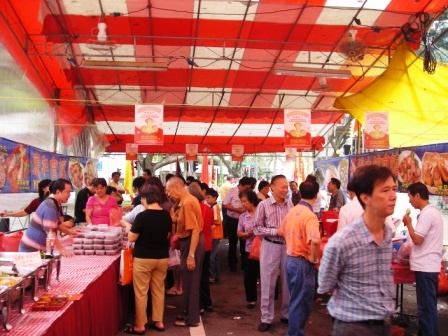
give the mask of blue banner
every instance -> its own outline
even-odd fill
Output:
[[[374,164],[387,167],[392,171],[397,178],[398,182],[398,191],[406,193],[409,185],[416,182],[421,182],[425,184],[432,195],[448,196],[448,143],[432,145],[406,148],[372,152],[358,155],[352,155],[344,157],[320,161],[315,162],[316,174],[320,184],[326,186],[330,178],[335,177],[341,180],[341,189],[346,190],[346,181],[349,181],[358,167]],[[347,176],[347,180],[344,180],[346,167],[350,168]],[[349,165],[346,164],[344,160],[349,160]]]
[[[5,193],[15,193],[30,192],[30,170],[31,168],[29,156],[29,147],[25,145],[16,143],[2,138],[0,138],[0,192]]]
[[[89,184],[92,179],[97,177],[97,170],[98,160],[79,157],[70,157],[63,155],[49,152],[1,138],[0,139],[0,193],[9,193],[38,192],[38,184],[41,180],[46,179],[55,180],[59,178],[71,180],[73,189],[80,189]]]

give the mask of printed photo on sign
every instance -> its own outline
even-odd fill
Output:
[[[198,159],[198,145],[196,144],[186,144],[186,155],[185,160],[188,161],[197,161]]]
[[[134,141],[136,144],[157,145],[163,145],[163,105],[135,105],[135,137]]]
[[[293,147],[297,149],[311,149],[311,110],[300,110],[284,109],[284,147]]]
[[[232,161],[241,162],[243,161],[244,151],[244,146],[242,145],[232,145]]]

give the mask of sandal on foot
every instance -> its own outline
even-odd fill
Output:
[[[174,326],[179,327],[196,327],[200,325],[198,324],[190,324],[185,320],[178,320],[174,322]]]
[[[166,295],[173,296],[180,296],[184,293],[173,288],[172,288],[166,291]]]
[[[176,316],[176,320],[179,321],[184,321],[185,319],[185,315],[181,314],[180,314]]]
[[[125,327],[123,331],[127,334],[138,335],[145,335],[145,330],[141,331],[136,331],[134,328],[134,326],[128,326],[126,327]]]
[[[163,327],[158,327],[155,322],[152,322],[149,326],[149,328],[153,329],[159,332],[161,332],[165,331],[165,328]]]

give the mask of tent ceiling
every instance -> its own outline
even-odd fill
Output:
[[[409,22],[414,22],[418,12],[438,13],[446,4],[446,0],[261,0],[257,1],[139,0],[28,0],[25,7],[21,1],[0,0],[0,25],[3,42],[45,98],[57,102],[59,129],[67,130],[62,138],[69,145],[71,137],[79,133],[82,125],[92,118],[106,134],[110,144],[108,151],[125,151],[125,142],[133,142],[134,103],[165,104],[165,147],[144,146],[141,151],[183,153],[186,143],[200,143],[200,149],[215,152],[230,152],[230,144],[245,144],[245,152],[262,152],[283,151],[283,108],[312,109],[312,134],[316,142],[340,122],[343,113],[333,107],[335,98],[352,94],[364,88],[386,69],[399,42],[403,39],[400,27]],[[327,79],[330,90],[319,91],[319,78],[274,75],[271,71],[275,65],[300,66],[331,69],[349,69],[354,77],[347,79]],[[162,62],[168,64],[167,72],[154,72],[142,70],[110,70],[88,69],[82,66],[85,60],[129,61],[134,62]],[[358,37],[368,45],[363,59],[353,62],[339,54],[337,46],[350,29],[356,29]],[[106,22],[109,50],[97,50],[98,22]],[[361,20],[361,25],[355,24],[354,18]]]

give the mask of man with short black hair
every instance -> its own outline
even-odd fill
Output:
[[[288,336],[304,336],[306,323],[311,313],[314,300],[314,295],[316,275],[316,267],[320,250],[320,239],[319,222],[316,216],[313,212],[312,206],[316,199],[319,187],[316,181],[306,180],[300,184],[300,192],[302,197],[296,206],[289,211],[282,223],[278,234],[285,237],[287,258],[286,261],[286,274],[290,296],[289,315]]]
[[[115,187],[120,194],[124,194],[125,193],[125,189],[123,185],[120,183],[119,182],[121,174],[120,172],[113,172],[111,176],[112,177],[112,181],[110,181],[108,185],[114,187]]]
[[[290,198],[294,206],[298,204],[301,198],[301,194],[296,181],[291,181],[290,180],[289,185],[291,192],[291,198]]]
[[[374,335],[391,336],[391,318],[394,312],[393,295],[393,277],[390,269],[392,260],[392,229],[385,223],[387,217],[393,213],[397,197],[396,192],[397,187],[395,176],[390,169],[376,165],[361,166],[356,172],[352,180],[356,195],[364,210],[363,215],[342,230],[335,233],[327,243],[318,274],[318,294],[333,292],[327,308],[334,320],[332,336],[363,335],[367,336]]]
[[[146,182],[152,175],[151,170],[147,168],[143,170],[142,176],[145,180]]]
[[[340,180],[336,178],[331,178],[327,186],[327,190],[331,193],[331,197],[330,201],[329,210],[332,210],[339,211],[342,206],[346,203],[345,198],[343,194],[340,190],[341,184]]]
[[[226,225],[227,233],[229,241],[228,258],[228,262],[231,272],[236,272],[236,266],[238,261],[236,252],[237,248],[238,239],[237,234],[237,230],[239,217],[242,213],[246,211],[242,206],[239,196],[239,192],[246,189],[250,189],[252,182],[249,177],[244,177],[239,180],[239,184],[235,187],[231,188],[226,194],[225,200],[223,202],[223,206],[227,211],[227,218]]]
[[[95,185],[97,179],[95,178],[90,181],[90,185],[84,188],[79,191],[76,197],[74,212],[75,216],[75,221],[77,224],[82,223],[86,223],[85,210],[87,202],[89,197],[94,195],[95,193],[95,189],[94,185]]]
[[[438,278],[441,267],[443,244],[443,219],[439,212],[429,201],[429,193],[427,188],[421,181],[408,186],[408,194],[411,205],[416,209],[420,210],[415,229],[412,224],[412,220],[407,213],[403,218],[403,223],[408,228],[409,234],[414,244],[410,258],[410,262],[411,270],[415,271],[417,304],[419,321],[418,326],[418,335],[424,335],[439,336],[439,326],[437,306],[437,298]]]

